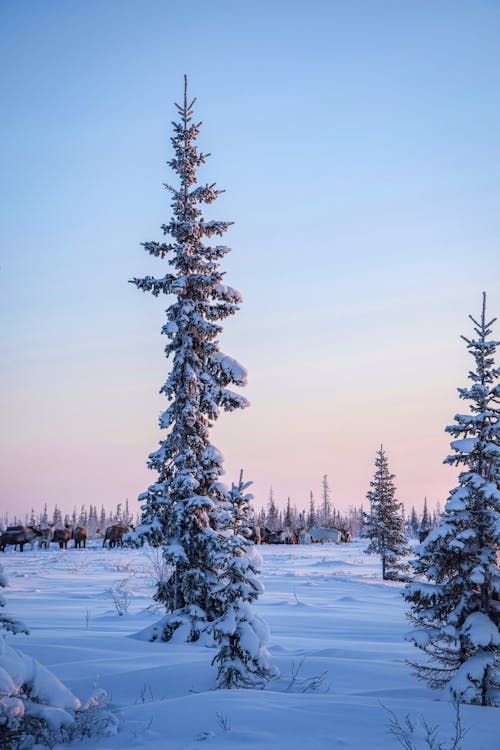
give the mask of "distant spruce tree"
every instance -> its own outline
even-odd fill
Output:
[[[409,522],[409,530],[414,538],[418,538],[419,528],[419,523],[417,514],[414,506],[412,506]]]
[[[170,375],[160,391],[170,400],[170,404],[160,418],[160,427],[169,432],[158,449],[149,456],[148,466],[158,473],[158,478],[139,498],[142,502],[142,532],[152,543],[162,543],[165,562],[174,572],[168,580],[158,581],[155,599],[165,605],[167,614],[160,637],[168,641],[180,625],[187,625],[187,640],[197,640],[207,623],[217,616],[211,594],[218,581],[219,537],[219,512],[225,500],[225,487],[218,481],[223,472],[223,456],[209,441],[209,430],[222,409],[228,411],[247,407],[247,400],[227,387],[231,385],[244,386],[247,378],[246,370],[235,360],[220,351],[218,340],[222,328],[219,322],[237,311],[242,298],[238,291],[223,283],[224,273],[219,269],[220,260],[231,250],[226,245],[206,245],[204,240],[223,235],[232,222],[204,220],[200,205],[213,203],[221,192],[212,184],[197,186],[197,168],[205,163],[206,155],[198,152],[195,142],[202,124],[193,122],[193,107],[196,100],[189,102],[185,77],[184,103],[176,106],[181,120],[173,124],[174,134],[171,140],[175,153],[169,164],[180,179],[180,187],[171,187],[173,217],[162,230],[173,239],[169,243],[147,242],[143,244],[148,253],[162,259],[168,256],[173,272],[158,278],[148,276],[133,280],[137,287],[154,295],[171,295],[176,299],[167,310],[167,321],[161,332],[170,340],[165,350],[173,359]]]
[[[500,574],[496,556],[500,547],[500,385],[498,381],[500,368],[495,367],[494,356],[498,343],[490,337],[495,319],[488,321],[486,317],[486,296],[483,295],[482,313],[479,321],[469,316],[474,326],[475,338],[463,338],[474,361],[474,368],[468,373],[472,386],[458,389],[460,397],[469,403],[469,412],[455,415],[455,423],[445,428],[455,439],[451,443],[452,453],[444,462],[462,468],[457,487],[452,490],[439,524],[416,550],[415,572],[425,577],[423,581],[414,581],[407,586],[405,597],[411,606],[410,618],[416,628],[408,637],[428,657],[424,663],[413,664],[417,675],[434,688],[448,687],[456,699],[481,705],[500,704]]]
[[[424,504],[422,517],[420,525],[419,532],[423,537],[428,534],[432,527],[431,517],[428,510],[427,497],[424,497]]]
[[[376,469],[367,494],[367,498],[370,504],[370,513],[363,513],[363,536],[369,538],[370,542],[366,550],[367,554],[380,554],[382,565],[382,576],[384,580],[401,580],[408,571],[410,566],[404,559],[410,552],[404,530],[403,504],[395,498],[396,490],[394,483],[394,475],[389,472],[387,457],[382,445],[377,452],[375,463]]]
[[[40,523],[42,527],[47,527],[49,523],[49,520],[47,503],[45,502],[44,504],[42,513],[40,519]]]
[[[252,495],[246,491],[252,482],[243,482],[243,475],[241,471],[238,485],[233,485],[229,493],[225,512],[221,517],[220,527],[222,534],[218,563],[219,581],[213,592],[216,609],[223,613],[211,623],[210,627],[219,646],[219,650],[212,662],[218,666],[217,686],[221,688],[263,687],[269,678],[275,676],[276,671],[269,666],[266,645],[269,636],[267,625],[253,610],[252,604],[263,590],[258,574],[261,561],[254,544],[249,538],[250,530],[249,525],[253,512],[251,505]]]
[[[307,528],[309,529],[317,527],[318,523],[318,516],[315,505],[314,497],[312,491],[310,491],[310,497],[309,508],[307,518]]]
[[[274,497],[273,489],[271,486],[270,490],[267,509],[266,522],[266,526],[272,531],[277,531],[280,527],[279,511],[276,504]]]
[[[331,524],[332,520],[331,494],[330,487],[328,481],[328,477],[325,473],[322,478],[322,503],[320,515],[321,524],[325,527],[327,527]]]
[[[290,496],[287,500],[286,510],[285,511],[283,524],[285,528],[290,529],[294,528],[294,513],[291,504]]]
[[[58,508],[57,503],[54,508],[54,510],[52,520],[52,525],[56,526],[57,527],[62,527],[63,523],[63,518],[61,510]]]

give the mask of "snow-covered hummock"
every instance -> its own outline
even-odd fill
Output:
[[[458,700],[483,704],[500,704],[500,576],[496,555],[500,545],[500,385],[498,381],[500,370],[495,366],[494,357],[498,343],[490,338],[493,321],[486,318],[486,298],[484,294],[480,321],[471,318],[477,338],[468,339],[463,337],[474,360],[474,368],[469,374],[472,387],[459,389],[460,397],[469,403],[470,413],[456,415],[454,424],[445,429],[455,438],[451,443],[452,453],[444,462],[462,468],[458,486],[451,491],[440,525],[432,531],[417,551],[415,572],[425,577],[426,582],[415,581],[408,586],[406,596],[411,605],[411,618],[416,628],[408,637],[427,655],[427,661],[415,665],[417,673],[433,687],[447,686]]]
[[[11,646],[6,639],[6,634],[30,634],[22,622],[6,615],[0,609],[0,747],[19,748],[29,748],[38,742],[52,747],[56,742],[98,733],[101,729],[105,733],[115,730],[117,725],[115,718],[106,711],[100,711],[101,702],[95,693],[83,707],[78,698],[48,669],[35,658]],[[0,589],[8,585],[0,564]],[[97,709],[100,715],[83,716],[90,709]],[[5,599],[0,595],[0,608],[5,608]]]
[[[68,728],[74,725],[73,711],[80,708],[80,701],[48,670],[40,662],[9,646],[4,637],[0,635],[0,722],[11,728],[21,723],[29,717],[41,718],[51,730],[58,730],[63,727]],[[28,690],[31,699],[22,696]]]
[[[388,460],[382,445],[376,454],[375,465],[376,469],[367,496],[370,506],[370,512],[363,515],[363,535],[371,540],[366,550],[367,554],[376,554],[380,555],[382,566],[382,577],[386,580],[402,580],[410,568],[409,564],[405,559],[410,552],[404,529],[403,504],[398,501],[395,496],[396,490],[394,483],[394,475],[389,473]]]
[[[146,252],[159,258],[168,257],[172,272],[159,278],[147,277],[132,280],[143,291],[174,296],[175,300],[167,310],[167,321],[161,332],[170,340],[165,349],[167,357],[173,357],[171,372],[161,390],[171,402],[160,418],[160,428],[169,431],[157,450],[150,455],[148,464],[158,475],[157,480],[140,497],[143,512],[141,531],[150,542],[157,544],[168,542],[164,548],[165,562],[172,572],[171,576],[158,581],[155,599],[166,607],[167,615],[161,626],[163,639],[169,640],[181,625],[189,640],[197,640],[207,624],[220,614],[214,608],[212,591],[219,581],[218,561],[220,556],[219,514],[225,501],[225,490],[219,481],[223,471],[223,455],[210,444],[209,430],[221,409],[228,411],[247,407],[248,401],[229,386],[244,386],[247,378],[245,367],[219,349],[220,322],[237,311],[242,294],[223,282],[224,274],[219,267],[220,261],[230,249],[226,246],[205,244],[211,237],[224,235],[231,222],[204,219],[200,205],[213,203],[221,192],[212,184],[197,186],[197,168],[205,163],[206,156],[198,151],[195,142],[202,124],[193,122],[193,102],[188,101],[186,78],[183,105],[176,105],[181,121],[174,124],[173,146],[175,155],[169,163],[180,179],[180,187],[167,186],[172,196],[172,219],[161,229],[173,239],[169,243],[145,242]]]

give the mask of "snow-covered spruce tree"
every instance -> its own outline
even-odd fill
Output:
[[[408,524],[409,531],[413,537],[418,538],[419,528],[419,523],[417,514],[413,505],[410,516]]]
[[[252,495],[246,491],[252,482],[244,482],[241,472],[238,486],[233,485],[229,493],[226,511],[221,520],[222,541],[219,560],[220,580],[213,593],[221,614],[210,626],[215,638],[219,645],[219,650],[212,663],[218,666],[217,684],[219,688],[248,687],[263,687],[268,679],[276,675],[276,671],[269,666],[266,645],[269,636],[267,625],[253,610],[252,604],[264,589],[258,577],[261,559],[249,537],[250,532],[249,523],[253,512],[251,505]]]
[[[482,312],[479,322],[471,316],[476,337],[470,339],[463,337],[474,360],[474,367],[469,373],[470,387],[458,388],[460,397],[469,403],[469,412],[455,415],[455,423],[445,429],[455,438],[451,443],[452,453],[444,462],[462,468],[458,486],[452,490],[439,524],[418,548],[414,566],[416,573],[426,577],[424,582],[414,581],[407,586],[405,597],[411,605],[410,619],[417,628],[409,634],[409,639],[427,655],[425,663],[413,664],[417,675],[434,688],[449,687],[455,699],[484,705],[500,703],[500,575],[497,558],[500,544],[500,385],[498,381],[500,369],[495,367],[494,358],[497,342],[490,338],[495,319],[488,321],[486,317],[486,298],[484,294]]]
[[[409,565],[404,558],[410,553],[404,529],[403,505],[395,497],[394,475],[389,472],[387,457],[382,445],[377,452],[375,463],[376,470],[367,495],[370,505],[370,513],[363,513],[363,536],[369,538],[370,542],[366,550],[366,554],[379,554],[382,562],[382,576],[384,580],[401,580],[409,569]]]
[[[219,268],[220,260],[231,250],[226,246],[205,244],[204,239],[223,235],[231,222],[204,220],[200,205],[214,202],[221,192],[212,184],[197,186],[197,168],[205,163],[206,155],[199,153],[195,144],[201,123],[193,123],[193,101],[189,103],[186,77],[183,105],[176,105],[181,120],[174,125],[172,141],[175,155],[169,163],[180,179],[180,187],[171,187],[173,217],[162,230],[174,240],[168,243],[144,242],[147,253],[162,259],[168,256],[173,271],[160,278],[148,277],[133,280],[137,287],[154,295],[172,295],[176,298],[167,310],[167,322],[161,330],[169,340],[165,350],[167,357],[173,357],[171,372],[161,391],[171,402],[160,418],[160,427],[169,431],[157,450],[149,456],[148,466],[158,473],[158,478],[139,499],[143,501],[142,531],[151,542],[163,544],[164,560],[174,573],[168,579],[158,581],[155,599],[165,605],[167,614],[156,636],[168,641],[180,625],[184,625],[183,634],[189,640],[197,640],[205,625],[217,616],[211,595],[219,577],[218,564],[220,544],[217,530],[221,505],[225,498],[225,488],[218,481],[223,472],[223,455],[209,442],[209,429],[218,416],[221,408],[228,411],[246,407],[248,403],[245,398],[229,389],[228,385],[246,385],[247,372],[239,363],[219,350],[218,336],[223,329],[218,322],[235,313],[241,300],[240,292],[222,283],[224,274]]]
[[[320,518],[321,524],[326,527],[330,526],[332,521],[331,494],[330,487],[328,481],[328,477],[325,473],[322,478],[322,505],[320,514]]]
[[[274,532],[278,530],[280,525],[279,522],[279,513],[274,497],[273,488],[271,487],[270,489],[267,510],[266,521],[266,525],[268,529]]]
[[[295,519],[295,514],[293,509],[292,509],[290,496],[289,498],[288,496],[286,508],[284,516],[284,525],[286,529],[292,529],[296,526]]]
[[[310,497],[309,508],[307,518],[307,528],[310,529],[315,527],[319,524],[318,518],[318,514],[316,510],[314,498],[312,490],[310,493]]]
[[[102,707],[104,694],[94,694],[84,706],[60,680],[38,661],[7,644],[6,634],[30,633],[22,622],[4,613],[5,599],[0,593],[0,750],[27,750],[34,745],[52,747],[57,743],[114,732],[117,725],[115,717]],[[8,585],[0,564],[0,590]]]
[[[428,510],[427,497],[424,497],[424,504],[422,517],[419,530],[419,535],[422,540],[426,538],[424,537],[428,534],[432,527],[431,518]]]

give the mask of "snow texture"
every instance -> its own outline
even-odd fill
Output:
[[[151,596],[155,588],[154,553],[151,548],[104,550],[93,541],[86,550],[8,552],[2,557],[9,580],[9,608],[30,624],[31,635],[8,636],[12,645],[45,665],[85,705],[96,689],[105,689],[113,700],[113,710],[122,716],[118,734],[105,738],[92,737],[76,747],[88,750],[183,750],[205,747],[214,750],[303,750],[308,747],[317,750],[401,750],[395,739],[387,734],[387,717],[380,702],[402,717],[409,713],[418,723],[422,715],[446,737],[452,730],[453,710],[444,693],[436,693],[412,675],[406,663],[415,648],[403,638],[407,630],[401,583],[382,581],[378,557],[363,554],[367,541],[355,540],[348,545],[265,545],[259,550],[263,558],[261,576],[267,592],[253,605],[256,615],[268,622],[272,634],[268,646],[270,662],[282,672],[263,689],[214,690],[218,671],[210,664],[218,650],[180,640],[148,642],[129,637],[156,622],[159,614],[150,610]],[[498,709],[471,705],[464,707],[463,720],[467,731],[462,750],[498,750]],[[119,617],[107,592],[134,571],[130,585],[130,607],[127,614]]]

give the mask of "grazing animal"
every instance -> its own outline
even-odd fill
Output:
[[[352,535],[350,531],[346,529],[342,528],[338,530],[341,532],[341,542],[344,543],[349,543],[352,539]]]
[[[53,539],[53,534],[56,526],[52,526],[47,528],[39,529],[40,535],[38,539],[38,544],[39,548],[43,548],[48,549],[50,548],[50,544]]]
[[[72,537],[74,541],[74,547],[77,548],[82,548],[80,547],[86,548],[86,544],[88,533],[86,528],[82,526],[78,526],[73,529],[72,533]]]
[[[310,534],[314,543],[323,543],[327,542],[334,543],[340,543],[342,534],[340,530],[331,528],[323,527],[316,528],[310,529]]]
[[[261,532],[261,544],[284,544],[284,540],[281,535],[281,532],[276,532],[271,530],[266,527],[262,527]]]
[[[108,540],[108,545],[110,549],[118,546],[123,547],[123,536],[133,530],[133,528],[123,523],[118,523],[106,528],[105,535],[103,541],[103,548]]]
[[[256,544],[261,544],[261,530],[260,526],[251,524],[248,528],[247,538],[252,541]]]
[[[32,543],[34,539],[41,535],[40,531],[33,527],[21,526],[10,526],[0,535],[0,551],[5,552],[5,548],[10,545],[19,546],[22,553],[26,543]]]
[[[283,544],[298,544],[298,538],[296,534],[293,530],[294,529],[286,528],[278,532],[278,535]]]
[[[304,528],[302,528],[299,532],[298,539],[299,537],[299,543],[302,544],[311,544],[312,542],[312,537],[310,533]]]
[[[52,541],[58,543],[60,549],[67,549],[68,543],[72,536],[72,531],[71,527],[66,526],[65,528],[56,528],[53,533]]]

